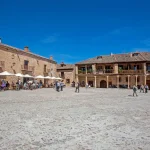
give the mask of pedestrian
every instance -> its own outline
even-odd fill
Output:
[[[138,96],[137,93],[137,86],[135,84],[133,87],[133,97],[134,95]]]
[[[141,85],[140,88],[140,93],[142,90],[144,94],[144,85]]]
[[[148,89],[149,89],[148,85],[145,85],[145,93],[148,93]]]
[[[20,80],[17,80],[16,85],[16,89],[17,91],[20,90],[19,81]]]
[[[77,92],[77,90],[79,94],[79,82],[77,82],[75,86],[76,90],[74,91]]]
[[[86,87],[86,91],[87,90],[89,86],[88,83],[87,83],[85,87]]]
[[[57,83],[57,87],[55,88],[57,88],[57,92],[59,92],[60,84],[59,80]]]
[[[63,91],[63,82],[61,80],[60,85],[61,91]]]

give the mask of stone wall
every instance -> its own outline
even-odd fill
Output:
[[[28,66],[33,66],[34,68],[33,76],[42,75],[44,76],[44,65],[46,65],[48,70],[50,70],[48,74],[49,75],[55,76],[57,75],[56,70],[56,63],[55,61],[51,61],[47,59],[41,58],[33,55],[33,54],[31,55],[28,53],[23,52],[1,46],[0,47],[0,61],[4,61],[5,62],[5,66],[2,71],[7,71],[11,73],[25,73],[22,70],[22,66],[24,66],[24,60],[25,60],[29,61]],[[13,77],[7,77],[7,80],[9,80],[9,82],[16,81],[16,77],[12,76]],[[29,74],[31,73],[29,72],[25,72]]]

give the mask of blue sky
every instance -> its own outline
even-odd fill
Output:
[[[57,62],[74,63],[89,58],[99,55],[106,55],[111,53],[125,53],[133,51],[150,51],[150,1],[148,0],[77,0],[35,0],[37,1],[29,0],[0,0],[0,35],[3,43],[23,49],[25,46],[29,46],[30,50],[35,53],[47,57],[52,55]]]

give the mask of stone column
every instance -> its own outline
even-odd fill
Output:
[[[143,73],[146,74],[146,63],[143,63]]]
[[[76,82],[79,82],[78,75],[76,75]]]
[[[119,88],[119,75],[117,75],[117,88]]]
[[[95,75],[96,71],[96,64],[93,64],[92,67],[92,71]]]
[[[116,74],[118,74],[118,64],[114,64],[114,68],[113,66],[114,72]]]
[[[87,73],[87,65],[85,65],[86,75]]]
[[[109,76],[107,76],[107,89],[109,86],[109,80],[108,82]]]
[[[75,66],[75,72],[76,82],[79,82],[78,75],[78,66]]]
[[[97,86],[96,75],[95,77],[94,75],[95,79],[95,89]]]
[[[137,87],[137,79],[138,75],[135,75],[135,84]]]
[[[128,75],[128,90],[130,87],[130,75]]]
[[[85,77],[86,79],[86,85],[88,83],[87,76]]]
[[[75,66],[75,72],[77,76],[78,74],[78,66]]]
[[[145,74],[144,77],[144,85],[146,85],[147,76]]]

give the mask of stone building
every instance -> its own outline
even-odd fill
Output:
[[[89,84],[94,87],[105,88],[112,87],[110,86],[117,87],[123,87],[125,86],[129,88],[133,86],[134,84],[138,86],[142,84],[148,84],[150,88],[150,52],[134,52],[136,53],[122,54],[112,54],[108,56],[98,56],[75,64],[75,67],[76,81],[79,81],[82,86],[85,86],[86,83]]]
[[[71,64],[66,64],[62,63],[57,65],[57,70],[58,76],[62,78],[64,82],[67,86],[70,86],[73,81],[75,81],[75,65]]]
[[[28,74],[34,76],[40,75],[47,76],[55,76],[57,75],[56,70],[57,63],[56,63],[51,56],[49,59],[32,53],[30,52],[28,47],[25,47],[24,50],[19,49],[11,46],[0,43],[0,72],[5,71],[16,74],[17,73]],[[13,81],[16,79],[13,75],[12,77],[7,77],[7,80],[9,80],[9,82]],[[23,78],[22,80],[24,80]]]

